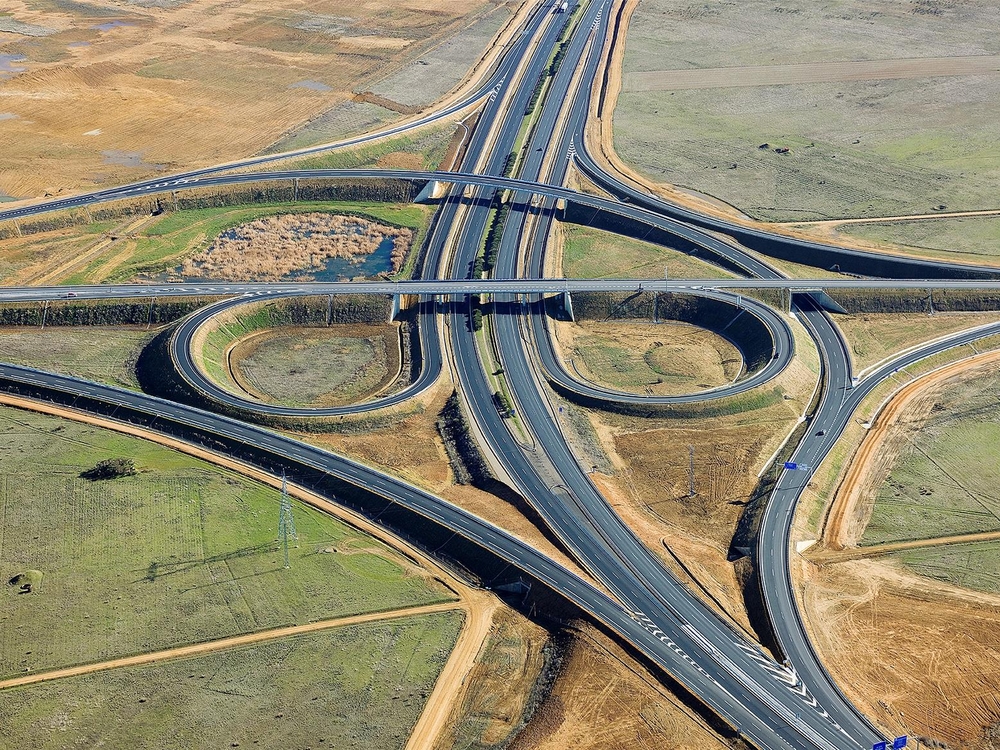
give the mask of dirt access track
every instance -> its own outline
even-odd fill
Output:
[[[298,0],[159,0],[111,5],[93,0],[66,2],[11,0],[3,3],[0,30],[0,200],[30,198],[128,182],[170,171],[222,163],[259,153],[299,126],[336,109],[336,129],[324,129],[315,142],[328,141],[352,131],[363,131],[401,116],[395,111],[369,103],[364,94],[385,78],[415,66],[440,71],[410,93],[411,102],[402,111],[423,110],[436,101],[480,76],[518,25],[524,0],[394,0],[390,3],[319,0],[306,4]],[[447,45],[454,37],[466,44]]]
[[[838,61],[767,66],[753,66],[632,72],[623,74],[623,90],[631,92],[783,85],[788,84],[877,80],[984,74],[993,74],[1000,68],[1000,57],[994,56]]]
[[[1000,363],[1000,352],[994,351],[953,363],[905,386],[885,406],[862,443],[829,510],[821,543],[791,558],[804,621],[822,661],[851,700],[874,721],[892,732],[941,741],[949,747],[994,749],[1000,733],[1000,647],[997,637],[1000,596],[961,588],[915,574],[881,555],[917,546],[944,545],[997,537],[994,532],[861,547],[856,546],[867,522],[874,490],[905,441],[905,425],[927,399],[920,398],[950,379],[970,377]]]
[[[140,665],[175,658],[179,658],[342,626],[457,609],[464,610],[466,617],[459,637],[412,732],[406,750],[433,747],[436,739],[446,731],[455,706],[462,704],[469,685],[469,677],[490,635],[496,613],[504,607],[495,595],[468,586],[414,547],[364,518],[294,484],[287,484],[288,492],[299,500],[339,519],[387,544],[423,575],[430,575],[455,593],[459,601],[335,619],[276,629],[87,665],[31,675],[0,682],[1,689],[120,667]],[[75,420],[143,438],[238,472],[276,488],[282,486],[282,480],[242,463],[168,437],[132,426],[105,420],[69,409],[0,393],[1,404]]]

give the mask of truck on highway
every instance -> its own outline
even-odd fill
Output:
[[[565,13],[568,9],[568,0],[565,0],[561,3],[557,1],[554,5],[554,13]]]

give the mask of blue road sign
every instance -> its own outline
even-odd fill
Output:
[[[882,741],[877,743],[872,746],[872,750],[887,750],[887,741]]]
[[[796,470],[798,467],[797,463],[793,462],[784,462],[784,468],[790,470]]]
[[[905,736],[897,737],[893,740],[892,746],[893,750],[901,750],[907,746],[907,736],[903,735]]]

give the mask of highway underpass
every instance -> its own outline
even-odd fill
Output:
[[[534,302],[534,296],[588,291],[718,294],[718,290],[779,289],[805,293],[833,289],[1000,289],[1000,269],[891,256],[802,241],[697,214],[651,197],[606,175],[586,151],[583,128],[593,108],[588,87],[572,86],[575,71],[594,77],[610,22],[609,2],[584,3],[576,31],[567,38],[567,54],[546,98],[517,180],[500,175],[521,123],[521,115],[563,30],[541,4],[489,79],[461,106],[482,100],[483,110],[460,173],[377,170],[306,170],[216,176],[217,167],[0,212],[0,220],[23,218],[62,209],[182,189],[278,179],[397,179],[465,186],[490,199],[504,191],[519,207],[511,221],[494,279],[467,279],[468,255],[449,254],[455,236],[477,242],[485,230],[487,210],[452,191],[441,201],[422,280],[315,284],[153,284],[0,289],[0,302],[138,298],[197,295],[234,298],[184,324],[195,327],[226,305],[287,295],[320,294],[412,295],[462,301],[474,294]],[[499,453],[514,484],[531,500],[578,560],[615,594],[606,597],[498,529],[396,479],[258,428],[186,406],[22,368],[0,368],[6,387],[39,398],[70,399],[82,408],[133,415],[155,430],[179,426],[220,442],[228,451],[251,444],[266,452],[269,469],[298,463],[366,487],[480,545],[566,596],[658,665],[758,747],[858,748],[879,740],[879,732],[848,703],[809,645],[792,595],[787,560],[789,527],[801,487],[783,479],[768,504],[753,554],[780,648],[794,669],[746,652],[755,647],[733,632],[663,570],[582,475],[558,428],[545,412],[530,366],[536,357],[545,363],[545,334],[537,307],[527,304],[522,313],[505,316],[497,327],[497,344],[505,366],[518,374],[515,398],[543,450],[530,457],[517,445],[489,399],[475,345],[462,331],[465,311],[443,308],[452,324],[445,342],[456,360],[469,411],[487,436],[485,448]],[[518,278],[518,263],[536,264],[544,251],[545,228],[560,212],[555,201],[624,218],[644,227],[656,226],[704,250],[707,255],[756,279],[560,279]],[[862,397],[897,367],[996,330],[964,334],[913,351],[854,385],[843,340],[829,315],[807,301],[797,308],[823,355],[824,387],[813,421],[825,435],[808,434],[796,450],[795,458],[815,467],[830,449]],[[737,246],[705,232],[705,228],[731,236],[763,253],[785,258],[790,250],[807,251],[825,269],[831,257],[845,270],[878,272],[883,278],[789,279]],[[425,363],[417,385],[379,407],[401,402],[438,377],[442,355],[437,327],[439,310],[427,305],[421,342]],[[560,187],[565,169],[545,169],[545,156],[566,154],[572,144],[577,165],[621,201],[585,195]],[[183,336],[172,350],[179,367],[187,357]],[[258,165],[286,154],[242,161],[239,166]],[[418,122],[426,122],[456,111],[457,105]],[[528,196],[542,199],[538,211]],[[550,362],[549,376],[560,378]]]

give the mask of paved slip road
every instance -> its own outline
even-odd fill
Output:
[[[779,641],[811,692],[789,672],[744,642],[671,577],[606,506],[566,447],[537,386],[529,355],[536,346],[544,354],[548,339],[539,316],[531,316],[529,335],[512,315],[496,317],[497,341],[520,414],[526,420],[533,443],[521,445],[497,413],[464,315],[449,316],[449,334],[470,411],[507,464],[505,468],[586,566],[607,583],[620,602],[606,598],[499,530],[401,482],[266,431],[168,402],[20,368],[0,367],[8,382],[37,382],[52,390],[151,414],[168,423],[176,420],[271,451],[272,459],[324,468],[390,498],[483,545],[559,591],[609,625],[665,669],[760,747],[861,747],[877,736],[833,686],[801,631],[788,578],[787,522],[799,493],[791,477],[773,497],[755,559],[768,580],[764,590],[779,629]],[[700,230],[699,226],[727,233],[756,248],[783,257],[804,247],[836,260],[845,271],[857,266],[906,279],[971,278],[997,279],[997,269],[880,256],[781,237],[699,215],[652,198],[603,174],[586,152],[582,136],[589,90],[570,91],[569,71],[582,64],[586,81],[599,60],[597,41],[608,31],[607,3],[594,1],[580,12],[582,19],[542,110],[520,181],[495,176],[513,145],[524,106],[561,28],[542,4],[480,95],[489,101],[469,144],[470,164],[489,148],[486,123],[502,123],[484,170],[494,175],[446,175],[450,183],[476,185],[487,201],[495,188],[514,188],[516,198],[533,194],[542,197],[542,225],[549,220],[555,199],[569,200],[667,229],[777,286],[788,288],[800,283],[776,278],[773,269]],[[803,462],[818,461],[842,429],[862,390],[837,390],[852,382],[841,338],[828,318],[805,301],[800,313],[823,351],[827,388],[813,424],[832,424],[823,440],[807,439],[800,448]],[[34,215],[59,208],[181,188],[270,179],[396,177],[415,180],[437,179],[435,173],[374,170],[286,171],[253,175],[209,176],[209,169],[0,213],[0,219]],[[447,232],[457,223],[460,250],[454,274],[464,276],[488,219],[488,206],[452,191],[441,206],[429,245],[428,273],[440,274]],[[312,291],[320,286],[214,284],[122,289],[73,288],[79,297],[200,293],[266,295]],[[540,186],[542,155],[570,154],[585,171],[623,202],[580,195],[562,188]],[[534,208],[523,198],[504,231],[497,276],[518,276],[521,245],[530,250],[523,263],[539,258],[544,232],[532,233],[526,220]],[[575,281],[543,282],[527,280],[515,290],[522,293],[558,292],[577,287]],[[424,372],[433,373],[434,315],[427,314]],[[395,293],[406,287],[401,281],[379,290],[369,286],[352,289],[372,293]],[[897,281],[847,281],[849,286],[901,286]],[[32,290],[28,299],[52,299],[53,290]],[[417,294],[440,294],[439,287],[410,287]],[[883,369],[862,382],[873,387],[886,374]],[[478,279],[462,289],[462,294],[481,289]],[[539,39],[538,50],[527,56],[532,38]],[[0,299],[13,299],[19,291],[0,292]],[[836,282],[812,282],[813,288],[836,286]],[[725,285],[714,280],[696,285],[717,288]],[[525,63],[525,76],[514,75],[519,64]],[[562,180],[557,168],[548,179]],[[916,286],[940,285],[920,280]]]
[[[772,728],[758,717],[774,712],[765,699],[730,691],[718,677],[698,667],[689,654],[699,652],[698,643],[682,631],[675,637],[645,624],[617,602],[513,536],[458,507],[391,476],[291,438],[226,417],[143,394],[33,369],[0,364],[0,388],[43,400],[55,400],[104,415],[111,414],[110,420],[136,424],[168,434],[176,434],[179,428],[206,436],[223,436],[229,443],[224,451],[273,473],[278,465],[294,476],[302,476],[308,468],[322,471],[392,501],[489,550],[523,574],[552,588],[619,634],[666,671],[689,683],[711,709],[728,718],[755,746],[773,748],[826,747],[809,742],[789,726],[790,716]]]
[[[514,485],[538,511],[580,563],[605,583],[648,629],[689,635],[699,649],[687,652],[699,669],[712,673],[719,669],[720,681],[731,693],[755,696],[768,705],[768,715],[762,717],[772,732],[784,731],[783,723],[801,735],[795,746],[859,747],[864,739],[853,739],[821,708],[794,675],[768,660],[705,607],[670,575],[611,510],[581,469],[565,442],[536,386],[514,315],[493,317],[495,334],[505,376],[518,413],[529,434],[527,445],[512,434],[506,421],[497,413],[466,317],[452,316],[451,343],[467,408],[494,455]],[[525,208],[515,205],[507,221],[494,275],[512,276],[517,266],[517,250],[524,238],[518,217],[524,217]],[[455,273],[466,273],[477,247],[460,244],[455,264]],[[579,52],[569,51],[544,108],[560,106],[558,80]],[[481,236],[487,221],[487,210],[472,207],[468,221],[479,221],[475,235]],[[589,31],[598,31],[601,22],[599,3],[587,7],[592,14]],[[535,133],[550,138],[555,127],[546,124],[546,111],[543,111]],[[533,141],[521,173],[530,168],[541,152]],[[588,30],[588,15],[580,21],[579,29]],[[548,123],[554,123],[556,115],[549,114]],[[496,160],[486,166],[496,168]]]

